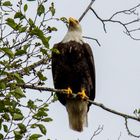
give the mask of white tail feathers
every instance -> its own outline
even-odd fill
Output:
[[[85,126],[86,128],[88,125],[87,115],[88,107],[88,102],[80,100],[68,100],[67,103],[66,107],[67,109],[69,120],[69,122],[70,128],[76,131],[80,131],[79,132],[83,131],[83,127]]]

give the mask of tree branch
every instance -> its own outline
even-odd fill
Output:
[[[79,19],[80,22],[86,14],[88,12],[95,0],[91,0],[90,4],[88,5],[86,9],[83,13]]]
[[[15,73],[17,73],[22,76],[26,75],[28,70],[29,71],[30,71],[43,64],[45,64],[49,62],[50,60],[50,58],[43,58],[45,59],[41,59],[41,60],[36,62],[32,64],[27,67],[24,67],[23,69],[9,73],[9,75],[11,75]],[[5,81],[9,82],[10,81],[12,80],[12,77],[5,77],[7,78],[0,79],[0,82]]]
[[[133,37],[133,35],[131,34],[134,30],[135,32],[140,30],[138,29],[140,28],[132,29],[130,30],[128,27],[128,25],[132,25],[131,24],[140,22],[140,18],[139,18],[137,13],[135,12],[138,7],[140,7],[140,4],[136,5],[136,6],[132,8],[127,10],[119,11],[115,13],[108,19],[103,19],[99,16],[98,15],[92,7],[90,7],[90,9],[94,14],[97,18],[98,20],[99,18],[99,22],[100,20],[103,26],[103,28],[106,34],[107,30],[106,32],[106,24],[104,23],[108,22],[117,23],[123,26],[125,30],[125,32],[128,36],[134,40],[135,40],[139,41],[140,39],[140,38]],[[137,16],[137,18],[131,21],[127,22],[126,23],[119,20],[114,20],[113,18],[119,14],[130,14],[128,15],[132,14]]]
[[[98,130],[95,130],[91,138],[89,139],[92,140],[93,140],[94,137],[98,135],[103,131],[103,126],[104,128],[103,124],[102,126],[99,125],[97,129]]]
[[[88,39],[94,40],[100,47],[101,45],[97,39],[91,37],[83,36],[83,38]]]
[[[140,118],[130,115],[117,111],[116,111],[105,106],[101,103],[98,103],[88,99],[87,101],[94,105],[99,107],[111,113],[115,114],[124,118],[127,118],[138,121],[139,122],[140,122]],[[32,85],[25,85],[27,84],[21,85],[21,84],[17,86],[20,86],[23,88],[25,88],[41,91],[45,91],[54,92],[62,94],[66,94],[68,93],[64,90],[66,89],[57,89],[45,87],[37,86],[39,87]],[[76,98],[77,94],[73,93],[72,96],[72,98]]]
[[[125,123],[126,129],[129,135],[134,136],[132,137],[140,138],[140,135],[136,135],[132,133],[129,129],[128,124],[128,118],[125,118]]]

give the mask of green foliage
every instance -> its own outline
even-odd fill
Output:
[[[45,81],[47,78],[39,71],[38,70],[37,75],[41,81]]]
[[[40,17],[45,11],[45,9],[44,5],[40,4],[38,7],[37,12],[37,13]]]
[[[14,58],[14,53],[8,48],[3,48],[5,47],[1,48],[0,47],[0,51],[1,51],[5,52],[3,53],[9,56],[10,58]]]
[[[29,140],[39,140],[37,139],[43,136],[39,134],[38,134],[34,134],[30,136]]]
[[[47,9],[46,5],[47,1],[43,1],[38,3],[37,7],[33,8],[35,9],[31,17],[29,14],[32,10],[28,3],[22,2],[22,0],[15,2],[2,0],[0,4],[1,11],[2,9],[0,21],[1,25],[0,50],[0,132],[0,139],[7,139],[11,137],[16,140],[22,140],[27,139],[32,140],[36,140],[43,136],[47,136],[47,131],[46,124],[51,122],[52,120],[48,113],[48,102],[51,103],[57,100],[54,97],[50,98],[46,95],[46,99],[45,99],[41,99],[41,96],[36,97],[35,95],[34,99],[26,95],[31,94],[41,94],[39,90],[34,92],[25,88],[26,84],[34,86],[44,85],[46,80],[47,80],[47,76],[44,74],[50,65],[50,58],[52,49],[50,47],[51,33],[57,31],[56,27],[49,25],[49,20],[54,20],[53,15],[54,17],[56,10],[53,2]],[[44,59],[46,60],[39,63],[37,63]],[[47,99],[48,97],[50,100]]]
[[[10,1],[6,1],[1,4],[4,6],[12,6],[12,5]]]
[[[24,6],[24,12],[26,12],[28,8],[28,5],[26,3]]]
[[[135,109],[133,113],[134,113],[137,118],[140,118],[140,107],[139,109]]]
[[[55,10],[54,3],[52,1],[50,8],[49,6],[49,10],[50,10],[53,17],[55,14]]]

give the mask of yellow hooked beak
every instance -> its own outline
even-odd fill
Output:
[[[79,21],[71,17],[70,17],[68,21],[70,26],[77,26],[79,23]]]

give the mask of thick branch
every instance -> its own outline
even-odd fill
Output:
[[[88,12],[95,0],[91,0],[90,4],[88,5],[86,9],[83,13],[79,19],[80,22],[86,14]]]
[[[98,103],[91,100],[86,100],[92,104],[97,106],[109,112],[120,116],[124,118],[127,118],[138,121],[139,122],[140,122],[140,118],[138,118],[134,116],[130,115],[117,111],[116,111],[105,106],[101,103]],[[66,94],[66,93],[65,89],[56,89],[45,87],[37,87],[33,85],[17,85],[22,87],[25,88],[32,89],[42,91],[57,92],[57,93]],[[77,94],[73,94],[72,96],[74,96],[71,98],[75,98]]]
[[[103,109],[109,112],[120,116],[124,118],[127,118],[135,120],[140,122],[140,118],[138,118],[134,116],[130,115],[117,111],[116,111],[105,106],[101,103],[98,103],[91,100],[87,100],[94,105],[95,105],[102,108]]]

